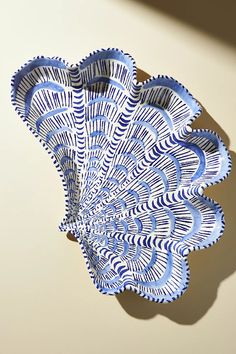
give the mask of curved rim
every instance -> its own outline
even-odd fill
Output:
[[[176,300],[182,296],[186,291],[188,288],[190,280],[190,268],[188,262],[188,255],[182,256],[182,259],[185,264],[185,277],[182,288],[178,288],[173,294],[168,296],[168,298],[155,298],[148,294],[138,290],[137,288],[129,284],[127,286],[125,283],[117,290],[111,293],[109,293],[105,291],[101,288],[99,286],[95,280],[95,276],[90,265],[88,257],[81,239],[80,241],[80,239],[76,237],[76,232],[74,231],[70,231],[70,232],[77,240],[80,246],[85,262],[88,271],[91,279],[92,279],[93,283],[99,292],[105,295],[114,296],[122,293],[126,290],[131,291],[144,298],[150,301],[158,303],[170,303]]]
[[[136,77],[137,71],[136,63],[131,55],[117,48],[111,48],[101,49],[93,51],[79,62],[79,64],[70,64],[60,57],[56,56],[51,57],[43,56],[36,56],[24,63],[14,74],[11,81],[11,101],[17,113],[26,124],[33,135],[38,139],[52,159],[62,181],[63,188],[65,193],[65,216],[63,220],[65,220],[69,210],[69,196],[65,179],[64,178],[63,172],[54,155],[39,136],[31,127],[23,114],[21,114],[17,106],[16,99],[13,92],[17,74],[34,60],[41,59],[46,59],[50,60],[54,59],[62,62],[68,70],[75,67],[78,68],[89,58],[99,53],[111,51],[115,51],[125,56],[131,61],[133,70],[132,77],[133,83],[138,86],[144,86],[156,80],[164,78],[175,83],[181,87],[185,92],[194,102],[198,108],[195,113],[190,119],[186,125],[189,126],[189,133],[192,131],[191,124],[199,117],[202,112],[202,109],[199,103],[187,89],[187,88],[175,79],[169,76],[163,75],[153,76],[142,82],[138,82]],[[189,276],[190,272],[187,259],[188,253],[182,257],[186,267],[186,275],[183,288],[177,289],[173,295],[168,299],[155,299],[149,295],[139,291],[132,285],[124,285],[118,290],[108,295],[116,295],[126,290],[130,290],[136,293],[140,296],[151,301],[162,303],[165,302],[171,302],[181,297],[188,287],[189,283]],[[207,188],[208,186],[218,184],[228,177],[232,166],[231,156],[227,148],[218,134],[211,130],[205,129],[192,130],[196,132],[208,132],[216,136],[223,148],[223,153],[226,161],[225,172],[212,182],[207,183],[203,188]],[[80,244],[90,276],[93,280],[96,287],[101,293],[105,293],[94,280],[95,276],[90,266],[87,255],[81,240],[76,237],[76,232],[72,230],[69,231],[75,236]],[[196,250],[209,247],[217,242],[223,233],[225,224],[223,219],[222,226],[216,239],[215,239],[206,246],[200,247],[196,247],[193,249],[189,248],[189,253]],[[202,196],[205,200],[214,203],[223,218],[223,211],[220,205],[210,198],[202,194]]]

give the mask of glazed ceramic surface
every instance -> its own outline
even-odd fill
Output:
[[[153,77],[142,83],[137,82],[135,63],[131,56],[117,49],[95,51],[76,65],[69,65],[60,58],[37,57],[25,64],[14,76],[12,82],[12,101],[22,119],[50,154],[62,179],[66,201],[66,213],[59,230],[72,232],[81,245],[91,277],[101,293],[116,294],[129,289],[150,300],[158,302],[172,302],[186,290],[189,280],[188,255],[191,251],[209,247],[218,240],[224,230],[224,218],[220,205],[203,195],[205,188],[220,181],[228,175],[230,167],[229,155],[222,141],[214,132],[207,130],[192,130],[191,124],[201,113],[201,107],[188,91],[174,79],[166,76]]]

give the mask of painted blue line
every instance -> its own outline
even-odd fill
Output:
[[[68,132],[72,133],[72,129],[68,127],[60,127],[62,128],[58,128],[53,130],[49,132],[48,133],[46,137],[46,143],[49,143],[50,139],[54,136],[60,133],[64,132]]]
[[[143,108],[150,107],[155,109],[162,115],[170,129],[173,130],[173,123],[170,117],[164,108],[159,105],[156,103],[148,103],[144,105],[143,104]]]
[[[160,287],[164,285],[168,280],[170,277],[172,273],[173,263],[173,255],[169,252],[168,251],[167,258],[168,256],[166,267],[166,269],[162,277],[156,281],[146,281],[136,280],[136,282],[140,285],[148,287]]]
[[[56,109],[51,111],[43,115],[37,119],[36,123],[36,127],[38,134],[40,131],[40,125],[47,119],[57,114],[59,114],[68,110],[68,108],[58,108]]]
[[[145,121],[139,120],[138,121],[134,121],[133,124],[134,125],[139,125],[143,126],[149,130],[155,137],[155,141],[157,141],[158,137],[158,131],[149,123]]]
[[[205,156],[203,150],[197,145],[192,143],[181,141],[179,141],[178,144],[186,148],[191,150],[197,155],[199,159],[199,163],[198,168],[194,174],[191,179],[192,182],[196,180],[200,177],[201,177],[205,170],[206,164]]]
[[[34,94],[38,91],[44,89],[46,89],[54,91],[59,92],[59,93],[64,92],[64,88],[60,85],[50,81],[46,82],[45,82],[37,84],[28,90],[25,96],[25,115],[27,118],[30,111],[31,101]]]
[[[96,77],[90,80],[87,84],[87,86],[90,86],[96,83],[101,82],[109,84],[113,86],[115,86],[121,90],[124,90],[124,87],[118,82],[110,78],[104,77],[100,76],[102,77]]]
[[[185,241],[189,239],[199,231],[201,227],[202,217],[201,217],[202,215],[200,211],[195,207],[189,201],[185,200],[184,203],[184,204],[187,208],[191,214],[193,218],[193,223],[190,232],[185,235],[182,237],[182,241]]]
[[[95,62],[95,61],[102,60],[113,59],[121,62],[127,66],[129,68],[130,72],[132,72],[134,68],[134,65],[130,57],[119,51],[115,50],[103,50],[105,51],[100,51],[90,56],[86,59],[84,60],[80,66],[81,71],[82,70],[86,68],[89,65]]]
[[[106,102],[109,103],[114,104],[116,107],[117,109],[117,104],[114,99],[108,98],[102,96],[100,97],[99,97],[89,101],[88,106],[90,106],[96,103]]]
[[[168,191],[169,187],[169,183],[167,177],[163,171],[158,168],[157,168],[153,166],[151,166],[150,169],[151,170],[159,175],[161,178],[165,188],[163,193],[166,193]]]
[[[19,85],[24,76],[25,76],[33,70],[39,67],[54,67],[60,69],[66,69],[66,65],[61,61],[54,59],[44,58],[41,58],[33,60],[22,69],[15,75],[14,86],[15,92],[16,94]]]

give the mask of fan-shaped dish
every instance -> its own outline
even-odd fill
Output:
[[[69,65],[60,58],[37,57],[25,64],[14,76],[12,82],[12,101],[22,119],[51,155],[62,179],[66,195],[66,214],[59,230],[72,232],[81,245],[90,274],[96,286],[102,293],[116,294],[129,289],[150,300],[158,302],[172,302],[186,290],[189,279],[187,256],[191,251],[208,247],[217,241],[223,232],[224,224],[223,212],[217,203],[202,194],[207,186],[219,182],[228,175],[230,167],[230,157],[222,141],[214,132],[207,130],[191,130],[191,123],[201,114],[201,107],[185,87],[171,77],[161,76],[153,77],[142,83],[136,81],[136,66],[131,56],[117,49],[108,49],[94,52],[81,61],[79,65]]]

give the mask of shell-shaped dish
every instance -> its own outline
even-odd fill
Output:
[[[69,65],[60,58],[37,57],[27,63],[16,72],[12,80],[12,101],[22,119],[51,155],[62,179],[66,200],[66,213],[59,230],[72,232],[81,245],[90,274],[96,286],[102,293],[116,294],[128,289],[152,301],[161,302],[172,302],[186,290],[189,280],[188,254],[192,251],[209,247],[218,240],[224,230],[224,219],[221,207],[214,201],[203,195],[205,188],[220,181],[228,175],[230,168],[230,157],[222,141],[214,132],[207,130],[192,130],[191,123],[201,114],[201,107],[183,85],[168,76],[156,76],[142,83],[136,81],[136,66],[132,57],[117,49],[102,49],[91,54],[76,65]]]

